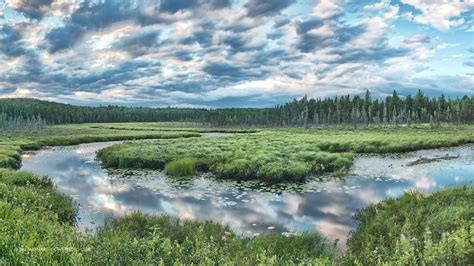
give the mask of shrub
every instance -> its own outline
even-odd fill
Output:
[[[181,158],[183,159],[178,159],[170,162],[166,164],[164,169],[166,173],[167,174],[173,176],[191,176],[196,173],[196,169],[197,159],[193,158]]]
[[[2,154],[0,154],[0,167],[5,168],[9,168],[16,169],[20,167],[20,161],[12,157]]]
[[[4,169],[0,169],[0,184],[4,186],[0,186],[0,200],[3,200],[15,206],[21,206],[22,209],[29,213],[36,212],[49,212],[54,214],[56,220],[63,223],[68,223],[72,225],[76,223],[76,218],[78,209],[77,206],[71,198],[63,193],[56,190],[53,185],[50,179],[46,177],[41,177],[28,172],[20,171],[15,171]]]
[[[474,206],[472,202],[474,198],[474,187],[452,187],[427,195],[417,192],[409,192],[396,199],[388,199],[377,204],[372,204],[357,213],[355,217],[359,225],[348,241],[349,255],[357,258],[363,264],[376,264],[381,261],[396,262],[396,257],[404,261],[397,261],[402,264],[422,264],[435,261],[458,264],[464,264],[474,258],[473,228]],[[402,258],[403,253],[408,257]]]

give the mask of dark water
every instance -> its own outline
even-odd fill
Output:
[[[97,150],[113,144],[109,142],[48,149],[24,156],[22,169],[49,176],[54,180],[60,190],[72,196],[80,205],[80,228],[93,228],[116,216],[120,216],[135,210],[139,210],[152,214],[168,214],[186,219],[211,219],[229,225],[238,232],[244,234],[257,234],[272,231],[292,234],[304,231],[317,231],[331,240],[339,239],[343,248],[349,232],[355,225],[352,217],[356,210],[362,208],[370,203],[380,201],[388,197],[396,197],[408,190],[434,191],[447,186],[473,184],[474,178],[474,145],[437,150],[427,150],[396,156],[371,156],[361,157],[356,160],[350,175],[343,180],[321,181],[312,181],[302,184],[266,186],[258,182],[246,182],[220,181],[204,176],[192,179],[183,179],[169,178],[159,171],[129,171],[117,173],[107,173],[94,158]],[[460,156],[456,159],[406,167],[406,164],[422,157],[437,157],[447,155]]]

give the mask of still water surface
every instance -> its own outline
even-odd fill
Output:
[[[193,179],[182,179],[170,178],[159,171],[129,171],[117,173],[107,172],[95,159],[97,151],[115,142],[106,142],[64,147],[56,147],[24,155],[22,169],[51,177],[57,185],[58,189],[72,196],[79,205],[79,227],[92,229],[115,217],[137,210],[152,214],[167,214],[185,219],[211,219],[231,226],[236,232],[244,234],[257,234],[273,231],[290,234],[306,231],[317,231],[332,241],[338,238],[342,249],[349,233],[356,225],[352,218],[354,213],[368,204],[380,201],[388,197],[399,197],[404,191],[411,190],[434,191],[447,186],[473,184],[474,178],[474,145],[434,150],[426,150],[399,155],[383,156],[362,156],[357,159],[349,175],[342,180],[314,181],[298,184],[274,185],[270,186],[257,182],[242,182],[215,180],[204,175]],[[437,157],[446,155],[459,156],[459,158],[407,167],[406,164],[422,157]]]

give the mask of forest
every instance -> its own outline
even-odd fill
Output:
[[[363,97],[350,95],[315,99],[309,99],[305,96],[281,105],[269,108],[237,108],[215,109],[179,108],[170,107],[164,108],[154,108],[111,106],[89,107],[72,105],[29,99],[0,99],[0,129],[25,128],[28,124],[32,128],[41,128],[44,123],[53,124],[128,122],[188,122],[204,124],[211,126],[252,126],[265,127],[284,126],[314,127],[337,126],[357,128],[372,125],[379,127],[396,126],[403,124],[409,124],[429,123],[433,126],[438,126],[443,122],[459,123],[474,123],[474,96],[467,96],[452,98],[442,95],[438,97],[429,97],[419,90],[416,95],[401,96],[394,90],[392,95],[381,99],[372,97],[369,90]]]

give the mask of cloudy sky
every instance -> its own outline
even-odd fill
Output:
[[[401,94],[414,93],[420,88],[430,95],[443,94],[453,96],[474,94],[474,0],[258,0],[116,0],[93,1],[69,0],[0,0],[0,97],[32,97],[69,103],[90,105],[113,104],[134,106],[253,107],[272,106],[306,94],[310,97],[322,97],[345,94],[360,94],[369,88],[375,96],[384,96],[396,88]]]

